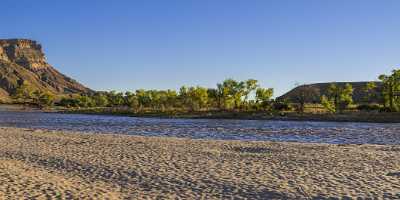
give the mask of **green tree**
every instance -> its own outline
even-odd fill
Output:
[[[196,86],[198,87],[191,87],[189,90],[189,95],[191,99],[191,101],[195,106],[198,109],[196,110],[200,110],[203,108],[207,108],[208,98],[208,96],[207,89],[202,87]]]
[[[336,84],[331,84],[328,89],[328,94],[321,97],[321,102],[326,109],[331,112],[340,112],[344,111],[347,107],[353,103],[352,94],[353,96],[353,89],[351,84],[347,83],[344,87],[341,87]]]
[[[94,102],[95,106],[100,107],[104,107],[108,106],[109,102],[107,96],[103,93],[97,92],[99,93],[94,94],[92,97],[92,98]]]
[[[258,82],[257,80],[253,79],[249,79],[244,82],[244,91],[243,93],[244,97],[244,101],[246,108],[244,109],[248,109],[250,104],[248,100],[249,100],[250,93],[251,94],[259,87]]]
[[[138,99],[139,105],[139,110],[141,110],[145,108],[150,106],[151,104],[151,100],[152,100],[150,95],[149,92],[146,91],[142,89],[138,89],[140,90],[136,90],[136,95]]]
[[[257,88],[256,93],[256,104],[259,105],[258,107],[264,110],[266,110],[270,108],[271,104],[271,99],[273,95],[273,89],[271,88]]]
[[[182,86],[181,88],[180,86],[179,93],[179,100],[182,107],[187,108],[189,105],[190,107],[190,101],[188,92],[188,88],[186,86]]]
[[[126,92],[125,95],[125,103],[128,107],[132,108],[135,112],[139,111],[140,106],[139,101],[139,100],[136,94],[131,92]]]
[[[334,113],[336,112],[336,109],[335,104],[332,99],[327,98],[324,94],[321,98],[321,103],[329,112]]]
[[[31,95],[32,103],[35,104],[40,107],[45,107],[53,105],[54,101],[54,97],[51,93],[47,92],[43,92],[40,90],[35,90]]]
[[[31,87],[28,82],[24,81],[15,91],[13,95],[13,98],[17,99],[19,101],[28,102],[32,101],[33,96],[33,92],[34,92],[32,88]]]
[[[165,104],[168,110],[169,109],[173,109],[177,104],[178,98],[177,98],[178,96],[176,91],[174,90],[167,90],[165,94],[166,97]]]
[[[82,96],[78,97],[78,103],[79,101],[78,105],[81,107],[94,107],[95,105],[95,103],[92,98],[86,95],[80,95]]]
[[[52,106],[54,103],[54,96],[50,93],[44,92],[46,93],[42,93],[39,97],[39,106],[44,107],[48,106]]]
[[[306,103],[309,102],[316,102],[319,97],[319,90],[314,87],[311,85],[303,85],[305,84],[298,86],[297,87],[294,91],[294,99],[298,105],[298,110],[300,113],[304,113]]]
[[[80,100],[79,102],[78,98],[68,97],[70,98],[64,97],[63,97],[58,104],[61,106],[68,107],[68,108],[71,107],[79,107],[79,106]]]
[[[380,75],[379,78],[382,82],[383,83],[382,94],[384,103],[384,107],[389,109],[391,111],[398,111],[400,107],[400,70],[393,70],[391,75]]]
[[[124,94],[122,92],[110,91],[112,92],[108,92],[107,95],[108,101],[110,105],[115,106],[121,106],[125,104]]]
[[[242,97],[244,96],[245,92],[245,83],[241,81],[241,82],[231,79],[227,79],[221,84],[224,103],[224,107],[230,109],[233,102],[233,108],[236,109],[240,109],[240,108],[242,104]]]
[[[363,98],[363,101],[366,103],[371,103],[375,98],[376,100],[377,96],[376,92],[377,86],[375,82],[369,82],[363,87],[363,91],[365,94]]]

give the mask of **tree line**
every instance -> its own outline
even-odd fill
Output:
[[[377,78],[382,82],[382,87],[377,87],[376,82],[369,82],[363,87],[362,91],[364,95],[360,103],[358,101],[357,110],[377,110],[385,112],[400,112],[400,70],[394,69],[390,75],[381,75]],[[339,86],[338,84],[333,83],[328,87],[327,94],[320,96],[320,102],[327,111],[333,113],[339,113],[344,111],[354,104],[353,97],[353,93],[354,91],[352,85],[348,83],[343,86]],[[299,106],[299,111],[303,113],[305,104],[307,99],[314,98],[319,95],[318,94],[314,87],[306,86],[300,88],[295,95]]]
[[[65,96],[60,99],[55,98],[51,93],[32,90],[27,83],[23,83],[15,92],[12,97],[21,102],[28,102],[38,105],[42,107],[56,105],[67,107],[123,107],[131,109],[135,112],[150,111],[160,112],[169,111],[256,111],[290,110],[294,109],[300,112],[304,112],[306,104],[310,99],[314,99],[319,102],[328,112],[337,113],[347,110],[350,106],[354,105],[353,96],[353,88],[351,84],[339,85],[334,83],[330,85],[325,95],[320,95],[313,87],[305,85],[296,90],[294,103],[287,100],[277,100],[272,98],[274,92],[273,88],[262,88],[257,80],[251,79],[240,81],[232,79],[227,79],[222,82],[217,84],[215,88],[209,88],[198,86],[182,86],[178,91],[174,90],[150,90],[140,89],[131,92],[101,91],[89,94],[73,95]],[[366,109],[377,109],[389,112],[396,112],[400,111],[400,70],[393,70],[391,74],[387,75],[380,75],[379,79],[382,83],[382,87],[378,87],[374,82],[370,82],[365,85],[363,89],[364,96],[363,101],[357,108],[361,110]],[[378,105],[371,103],[373,99],[378,99]]]
[[[254,79],[250,79],[243,81],[239,81],[232,79],[225,79],[222,83],[218,83],[216,88],[207,88],[199,86],[182,86],[178,91],[174,90],[149,90],[141,89],[131,92],[101,91],[90,94],[72,95],[68,97],[64,97],[55,104],[67,107],[124,107],[129,108],[136,112],[147,111],[169,111],[173,110],[186,111],[197,111],[218,110],[237,111],[260,110],[269,110],[273,105],[273,88],[264,88],[260,87],[258,81]]]

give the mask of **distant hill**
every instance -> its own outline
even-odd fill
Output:
[[[62,94],[85,93],[90,92],[91,90],[69,77],[59,72],[46,61],[45,55],[42,50],[42,46],[35,41],[26,39],[0,39],[0,100],[7,101],[9,98],[21,84],[25,82],[31,86],[35,90],[39,90],[57,95]]]
[[[307,103],[320,103],[320,97],[323,95],[327,95],[329,86],[333,83],[336,84],[341,87],[348,83],[352,85],[354,91],[353,92],[353,101],[356,103],[362,103],[364,99],[364,98],[367,94],[363,89],[366,85],[366,84],[370,82],[329,82],[325,83],[319,83],[303,85],[297,87],[291,90],[285,94],[277,98],[277,100],[287,100],[291,102],[298,103],[297,96],[298,95],[300,90],[301,90],[305,87],[311,88],[314,92],[317,95],[307,97],[306,100]],[[382,83],[380,82],[375,82],[377,86],[375,93],[378,94],[382,87]],[[376,98],[372,99],[372,103],[378,103],[380,99]]]

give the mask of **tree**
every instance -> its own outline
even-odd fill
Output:
[[[230,108],[232,103],[233,103],[233,108],[235,109],[239,109],[242,103],[242,97],[244,96],[245,90],[245,83],[241,81],[241,82],[231,79],[226,79],[222,84],[221,86],[223,95],[224,105],[225,108]]]
[[[336,111],[335,103],[330,99],[328,99],[324,94],[321,98],[321,103],[329,112],[333,113],[337,112]]]
[[[347,107],[353,103],[352,95],[353,93],[353,89],[351,84],[347,83],[344,87],[341,87],[336,84],[331,84],[328,89],[328,93],[326,97],[324,94],[321,98],[321,102],[322,104],[328,111],[333,112],[340,112],[344,111]]]
[[[78,97],[78,103],[79,101],[78,105],[81,107],[94,107],[95,105],[95,103],[92,98],[86,95],[80,95],[82,96]]]
[[[226,109],[225,102],[226,94],[225,89],[223,85],[224,84],[218,83],[217,85],[216,94],[216,98],[218,106],[219,110]]]
[[[70,107],[79,107],[79,103],[80,103],[78,99],[76,98],[71,97],[69,98],[63,97],[58,104],[61,106]]]
[[[97,92],[91,97],[95,105],[95,106],[100,107],[104,107],[108,106],[109,102],[107,97],[105,93],[103,92]]]
[[[363,101],[366,103],[371,103],[375,98],[376,100],[377,96],[376,92],[377,86],[375,82],[369,82],[364,86],[363,91],[365,94],[363,98]]]
[[[44,92],[46,93],[42,93],[39,97],[39,106],[44,107],[48,106],[52,106],[54,103],[54,96],[50,93]]]
[[[219,99],[218,90],[213,88],[208,88],[207,90],[208,102],[208,106],[212,108],[220,108],[219,103]]]
[[[199,110],[203,108],[207,108],[208,98],[208,96],[207,89],[202,87],[196,86],[198,87],[193,87],[188,91],[190,91],[190,95],[192,99],[192,102],[195,102],[196,106]]]
[[[271,88],[257,88],[256,93],[256,103],[264,110],[268,109],[270,107],[271,99],[273,95],[273,89]]]
[[[15,91],[13,95],[14,98],[20,101],[24,101],[24,102],[28,101],[32,101],[33,93],[33,91],[31,87],[28,82],[24,81]]]
[[[182,100],[184,105],[190,109],[191,110],[200,110],[203,108],[207,108],[208,104],[208,93],[207,88],[205,88],[197,86],[198,87],[191,87],[187,88],[185,87],[181,87],[180,92],[180,97]]]
[[[40,107],[44,107],[53,105],[54,101],[54,97],[51,93],[47,92],[42,92],[41,90],[37,90],[32,93],[31,98],[34,104],[38,105]]]
[[[253,79],[249,79],[244,82],[245,83],[244,86],[245,87],[244,94],[244,101],[247,107],[248,107],[249,103],[248,101],[249,97],[249,95],[253,92],[259,87],[258,82],[257,80]]]
[[[384,107],[389,109],[391,111],[398,111],[400,106],[400,70],[393,70],[391,75],[380,75],[379,78],[382,82],[383,83],[382,94],[384,102]]]
[[[306,103],[309,102],[315,102],[319,96],[319,90],[311,85],[303,85],[305,84],[296,87],[298,88],[294,90],[295,94],[294,93],[295,102],[299,104],[298,109],[299,112],[302,113],[304,112]]]
[[[167,90],[165,93],[166,98],[165,103],[165,104],[167,108],[168,109],[172,109],[176,106],[177,102],[177,98],[178,96],[176,91],[172,90]]]
[[[151,102],[151,96],[150,98],[149,93],[142,89],[138,89],[140,90],[136,90],[136,95],[138,99],[139,105],[139,110],[141,110],[146,107],[150,106]]]
[[[107,92],[107,96],[109,103],[113,106],[120,106],[124,105],[125,102],[123,93],[121,92],[112,91],[108,93]]]
[[[178,96],[181,105],[185,108],[186,107],[189,105],[190,105],[190,101],[188,93],[188,88],[186,86],[182,86],[181,88],[180,86],[179,93],[179,98]]]

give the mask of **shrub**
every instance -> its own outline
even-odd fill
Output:
[[[292,109],[291,105],[287,102],[274,102],[273,107],[274,110],[281,111],[288,111],[292,110]]]
[[[364,111],[377,111],[381,110],[381,107],[377,104],[362,104],[357,106],[357,110]]]

